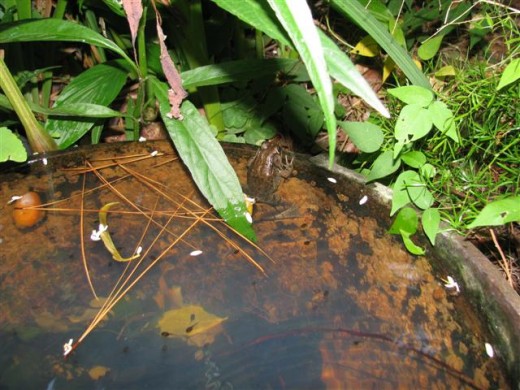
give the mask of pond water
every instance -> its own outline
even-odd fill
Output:
[[[293,174],[278,190],[284,204],[277,207],[257,203],[253,216],[258,248],[238,236],[213,215],[167,142],[144,144],[125,144],[75,152],[30,163],[24,173],[2,174],[0,200],[0,388],[11,389],[160,389],[284,389],[509,388],[511,384],[498,356],[489,357],[484,344],[492,342],[478,316],[464,299],[464,285],[459,293],[445,286],[447,275],[436,274],[429,258],[410,256],[399,242],[385,233],[389,221],[371,198],[361,206],[359,201],[369,190],[335,176],[337,183],[327,180],[332,174],[297,157]],[[31,190],[42,195],[45,217],[33,227],[17,228],[13,223],[11,197]],[[124,263],[114,260],[103,242],[90,239],[105,217],[112,242],[122,258],[132,257],[142,247],[140,256]],[[226,149],[240,178],[244,178],[251,149],[231,147]],[[64,358],[64,343],[73,348]]]

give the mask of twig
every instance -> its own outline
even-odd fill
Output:
[[[510,286],[514,288],[513,283],[513,281],[511,269],[511,265],[506,258],[500,246],[496,237],[493,229],[489,229],[490,233],[495,246],[499,252],[501,257],[501,261],[499,262],[506,276],[506,279]]]

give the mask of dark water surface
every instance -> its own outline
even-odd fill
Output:
[[[301,159],[295,163],[297,172],[280,186],[281,206],[255,205],[254,225],[263,254],[219,222],[199,194],[166,142],[99,148],[97,153],[78,152],[67,157],[32,163],[30,173],[2,175],[0,187],[0,389],[309,389],[412,388],[421,389],[510,388],[499,358],[486,355],[485,342],[493,344],[478,316],[464,300],[464,285],[459,295],[444,286],[446,275],[435,274],[428,258],[410,256],[399,242],[385,233],[388,221],[371,199],[359,206],[365,190],[338,177],[336,183],[329,182],[326,170],[312,169]],[[44,219],[34,228],[18,229],[13,224],[11,197],[31,190],[39,192],[47,203]],[[141,245],[142,257],[125,263],[115,261],[101,241],[91,241],[91,232],[99,227],[99,209],[111,202],[120,202],[111,208],[107,218],[111,238],[123,257],[131,256]],[[65,359],[62,346],[72,338],[74,346],[107,298],[115,293],[122,298]],[[230,158],[240,177],[244,178],[250,148],[239,152],[230,147]],[[94,299],[83,264],[82,246],[92,283],[99,299]],[[129,282],[139,279],[134,286],[113,290],[119,279]],[[264,269],[265,274],[246,258],[245,252]],[[165,153],[151,158],[153,150]]]

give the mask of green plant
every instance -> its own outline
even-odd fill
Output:
[[[323,33],[315,28],[309,8],[282,1],[249,1],[237,3],[224,0],[214,1],[219,10],[199,2],[178,1],[170,8],[156,9],[155,2],[105,1],[101,4],[80,3],[79,19],[85,25],[61,20],[68,2],[59,2],[54,18],[30,19],[36,15],[22,15],[22,6],[26,8],[28,1],[11,4],[0,25],[0,44],[8,43],[13,47],[23,42],[74,42],[91,44],[92,51],[88,59],[95,64],[77,76],[64,88],[50,109],[42,102],[33,102],[32,111],[43,113],[45,131],[39,130],[39,134],[50,134],[60,148],[70,147],[90,131],[92,142],[98,142],[105,117],[123,117],[129,139],[137,139],[140,123],[146,120],[148,113],[153,117],[155,98],[159,100],[160,114],[177,148],[201,190],[226,220],[249,237],[254,237],[245,217],[245,208],[239,183],[213,136],[215,130],[221,139],[230,135],[223,130],[226,108],[219,101],[220,92],[215,87],[233,83],[244,83],[259,76],[253,69],[267,67],[271,70],[264,74],[272,79],[298,64],[296,60],[260,59],[264,39],[274,39],[286,57],[300,56],[308,72],[300,72],[304,81],[310,80],[314,85],[323,117],[316,114],[306,128],[306,137],[312,139],[323,122],[329,134],[330,162],[334,159],[336,123],[331,76],[364,99],[384,115],[389,114],[361,75],[357,72],[346,54]],[[210,16],[232,18],[225,10],[238,17],[232,23],[240,57],[235,61],[211,63],[210,59],[229,58],[229,52],[208,54],[216,45],[202,29],[203,6]],[[168,94],[168,88],[172,88],[171,67],[166,72],[164,60],[171,56],[182,69],[183,87],[192,92],[195,104],[201,102],[211,126],[207,125],[193,105],[187,102],[178,109],[179,118],[171,118],[184,95],[179,89],[171,110],[172,96]],[[361,26],[377,32],[379,26],[367,10],[357,3],[346,9],[337,1],[338,8]],[[129,81],[137,86],[136,95],[126,97],[126,114],[107,109],[121,93]],[[416,81],[424,84],[425,80],[405,52],[399,51],[396,59]],[[300,99],[308,99],[309,93],[292,85],[284,85],[286,95],[296,102]],[[255,48],[247,57],[247,32],[251,30],[244,22],[255,28]],[[130,26],[131,36],[121,29],[119,21],[109,22],[114,15],[126,17]],[[264,105],[263,119],[251,122],[262,127],[275,108]],[[170,13],[189,23],[175,32]],[[385,46],[390,51],[397,46],[387,34],[380,34]],[[168,45],[174,49],[168,55],[164,44],[161,26],[168,30]],[[104,36],[95,22],[97,13],[104,21]],[[266,132],[254,132],[250,139],[257,142]],[[16,72],[24,71],[23,64],[13,61]],[[0,95],[0,102],[6,110],[12,107]],[[170,80],[170,87],[158,80],[165,76]],[[157,34],[148,27],[155,18]],[[45,86],[49,86],[49,69],[46,73]],[[199,127],[200,133],[186,124]],[[162,25],[157,22],[160,14]],[[272,129],[267,125],[267,134]]]
[[[21,140],[9,129],[5,127],[0,127],[0,138],[2,141],[0,144],[0,163],[7,161],[22,162],[27,159],[27,152]]]

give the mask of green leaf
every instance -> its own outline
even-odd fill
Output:
[[[284,29],[278,21],[273,11],[268,4],[266,0],[243,0],[239,1],[233,0],[213,0],[217,5],[230,13],[276,40],[285,45],[292,45],[289,37]]]
[[[418,246],[411,240],[411,236],[416,233],[418,225],[418,218],[416,213],[414,209],[408,208],[403,208],[398,214],[392,225],[389,230],[389,233],[394,234],[400,234],[403,240],[405,246],[409,252],[415,255],[422,255],[425,253],[424,249]]]
[[[483,226],[496,226],[503,225],[510,222],[516,222],[520,221],[520,196],[514,196],[489,203],[482,209],[473,222],[466,227],[470,229]]]
[[[331,2],[332,6],[342,13],[350,18],[359,26],[367,32],[388,54],[401,69],[413,84],[430,89],[432,89],[428,80],[414,62],[405,49],[398,44],[388,31],[385,25],[380,22],[361,4],[357,1],[333,0]]]
[[[360,97],[368,104],[382,115],[388,118],[390,117],[388,110],[379,99],[374,91],[367,81],[359,72],[346,53],[339,49],[337,45],[324,33],[320,30],[319,32],[328,68],[331,76],[355,94]]]
[[[116,67],[105,64],[99,64],[82,73],[64,88],[54,105],[56,109],[77,105],[79,111],[87,110],[91,107],[83,104],[92,104],[106,106],[110,104],[120,92],[126,81],[127,76],[126,72]],[[57,119],[51,118],[45,123],[45,129],[51,134],[57,134],[59,138],[56,141],[61,149],[65,149],[73,144],[89,131],[96,124],[96,119],[91,119],[83,118],[64,119],[62,118]]]
[[[428,108],[434,126],[457,143],[461,143],[458,135],[454,117],[453,113],[444,102],[438,101],[434,101]]]
[[[349,122],[343,121],[338,123],[353,142],[360,150],[366,153],[371,153],[379,150],[384,140],[384,136],[380,127],[374,124],[366,122]]]
[[[315,88],[324,114],[327,130],[329,137],[329,165],[332,166],[334,162],[334,154],[336,146],[336,119],[334,113],[334,100],[331,80],[327,70],[323,49],[311,12],[308,6],[305,2],[288,2],[281,0],[267,0],[278,19],[291,38],[293,44],[305,64],[313,84]]]
[[[508,85],[520,79],[520,57],[510,62],[503,72],[496,90],[499,90]]]
[[[292,130],[297,134],[304,134],[308,135],[310,140],[314,139],[320,129],[322,128],[324,119],[323,111],[306,89],[302,85],[290,84],[280,89],[280,93],[284,95],[283,116],[285,126]]]
[[[390,216],[392,215],[398,210],[411,202],[421,209],[427,209],[433,204],[434,200],[433,196],[426,186],[417,172],[413,171],[404,171],[397,178],[393,188],[392,208]]]
[[[274,75],[279,72],[295,74],[295,70],[301,62],[293,59],[245,59],[198,67],[192,70],[182,72],[183,87],[187,89],[195,87],[224,84],[255,79],[265,76]],[[305,70],[299,72],[299,81],[308,81],[308,75]]]
[[[419,173],[421,177],[430,179],[434,177],[436,174],[436,169],[432,164],[426,163],[419,168]]]
[[[83,103],[77,105],[76,103],[70,104],[65,103],[57,107],[51,109],[43,107],[30,103],[29,104],[32,111],[44,114],[50,116],[66,116],[90,118],[110,118],[123,116],[121,112],[113,110],[108,107],[99,104]]]
[[[392,206],[390,215],[392,216],[394,213],[411,202],[407,189],[409,183],[416,179],[417,173],[413,171],[403,171],[398,177],[395,182],[393,187]]]
[[[195,106],[188,101],[184,102],[181,107],[181,112],[184,120],[177,120],[169,118],[170,106],[168,98],[168,85],[152,77],[150,83],[159,102],[161,116],[180,156],[188,168],[199,189],[215,209],[228,224],[250,240],[256,240],[254,231],[246,216],[247,211],[241,186],[235,172],[229,163],[220,145],[213,135],[207,121],[200,115]]]
[[[348,88],[355,94],[362,98],[370,105],[384,116],[389,117],[388,111],[380,101],[363,76],[359,73],[350,59],[324,32],[318,31],[319,32],[327,66],[331,76]],[[291,46],[291,42],[289,38],[273,12],[269,7],[266,0],[245,0],[241,1],[231,0],[212,0],[219,6],[248,24],[261,31],[270,37],[285,45]]]
[[[392,151],[385,151],[375,160],[371,170],[366,179],[368,182],[391,175],[393,173],[400,167],[401,163],[401,159],[394,160],[392,156],[393,155]]]
[[[432,119],[429,111],[420,105],[410,104],[403,107],[395,124],[395,138],[402,143],[406,144],[421,138],[428,134],[432,128]]]
[[[419,168],[426,163],[426,157],[422,152],[416,151],[412,151],[402,154],[401,156],[403,162],[413,168]]]
[[[411,253],[418,256],[423,255],[425,254],[425,250],[422,248],[416,245],[411,239],[411,235],[408,233],[403,231],[402,233],[401,231],[401,236],[403,240],[403,242],[407,250]]]
[[[416,233],[418,226],[418,219],[417,214],[413,208],[407,207],[401,210],[397,215],[393,223],[389,229],[389,233],[394,234],[400,234],[401,232],[405,232],[411,235]]]
[[[437,208],[429,208],[423,211],[422,218],[422,225],[425,233],[432,245],[435,245],[435,240],[436,236],[439,231],[440,221],[440,214]]]
[[[443,35],[438,35],[430,39],[429,39],[422,43],[418,50],[418,56],[423,60],[428,60],[434,57],[437,53],[441,45],[442,41],[444,37]]]
[[[15,134],[9,129],[5,127],[0,127],[0,162],[4,162],[9,160],[17,162],[22,162],[27,160],[27,152],[23,144],[16,134]]]
[[[57,41],[74,42],[80,42],[104,48],[112,51],[118,54],[127,61],[127,63],[137,72],[136,65],[118,45],[92,30],[79,24],[63,20],[51,18],[32,20],[24,20],[0,25],[0,43],[25,42]]]
[[[403,102],[410,105],[417,105],[421,107],[428,107],[432,102],[434,98],[433,92],[431,90],[418,86],[412,86],[406,86],[395,88],[387,89],[388,93],[394,96]]]

